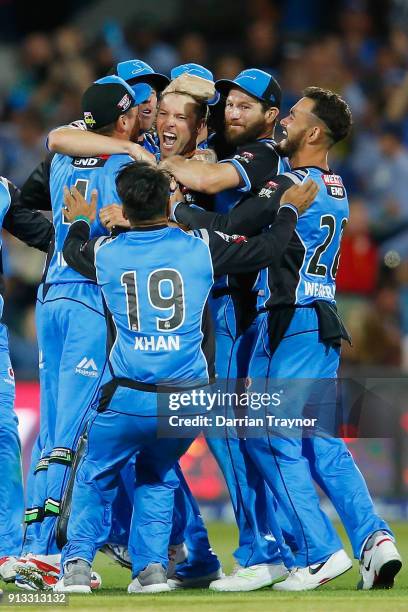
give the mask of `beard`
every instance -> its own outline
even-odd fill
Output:
[[[301,133],[296,136],[290,139],[287,137],[274,147],[276,151],[281,157],[286,157],[291,158],[299,149],[301,145],[304,133]]]
[[[234,130],[231,131],[231,127],[233,127],[233,124],[226,124],[225,129],[225,138],[227,143],[232,145],[237,146],[251,142],[255,140],[261,136],[265,131],[265,122],[263,118],[261,118],[247,127],[237,132]]]

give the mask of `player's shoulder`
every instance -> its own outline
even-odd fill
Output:
[[[204,248],[208,250],[211,240],[211,234],[214,234],[214,232],[210,232],[204,228],[199,229],[195,229],[187,231],[186,233],[191,241],[194,241],[198,248]],[[194,242],[191,243],[194,244]]]
[[[279,176],[285,177],[295,184],[300,184],[306,180],[311,175],[310,168],[298,168],[286,171],[280,174]]]
[[[274,141],[270,139],[264,139],[260,140],[257,140],[238,146],[234,154],[229,159],[238,161],[243,167],[248,166],[254,163],[258,165],[261,163],[271,165],[274,171],[276,172],[279,166],[280,161],[280,157],[276,150]]]
[[[19,192],[18,188],[5,177],[0,176],[0,201],[1,209],[4,213],[4,210],[9,208],[12,204],[18,201],[19,196]]]
[[[215,242],[233,243],[237,243],[239,244],[247,241],[247,237],[242,235],[232,234],[234,235],[226,234],[218,230],[208,230],[204,228],[192,230],[189,233],[203,242],[208,246]]]
[[[276,144],[274,140],[269,138],[259,139],[237,146],[237,154],[251,153],[253,155],[267,155],[274,158],[279,156],[276,150]]]
[[[10,193],[10,183],[6,177],[0,176],[0,188],[2,193]]]
[[[20,193],[18,188],[7,178],[2,176],[0,176],[0,185],[1,193],[11,201],[13,201],[18,195]]]
[[[119,168],[124,165],[134,162],[134,160],[131,156],[126,153],[120,153],[116,154],[103,156],[100,156],[101,159],[104,159],[107,167],[117,167]]]
[[[58,131],[64,129],[78,129],[83,131],[87,131],[87,127],[84,121],[79,119],[80,120],[75,120],[68,124],[62,125],[57,127],[53,129],[53,132]]]

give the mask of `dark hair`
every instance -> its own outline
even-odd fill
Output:
[[[109,124],[98,129],[94,130],[95,133],[106,136],[112,136],[116,129],[116,121]]]
[[[120,116],[129,114],[132,110],[133,106],[126,111],[120,115],[118,117],[115,121],[108,124],[104,126],[94,130],[92,131],[95,133],[106,136],[113,136],[114,132],[116,131],[117,123],[120,117]]]
[[[266,113],[269,109],[274,108],[276,108],[276,106],[272,103],[270,101],[260,100],[259,99],[257,100],[261,105],[263,113]]]
[[[347,137],[351,129],[352,123],[352,118],[351,111],[347,103],[337,94],[329,90],[317,87],[308,87],[302,92],[304,96],[314,101],[313,113],[326,124],[329,131],[329,137],[334,144]]]
[[[166,209],[169,197],[170,179],[169,174],[146,162],[136,161],[128,164],[124,165],[117,175],[116,180],[116,185],[118,194],[122,201],[124,211],[131,224],[143,221],[155,220],[159,217],[166,215]]]

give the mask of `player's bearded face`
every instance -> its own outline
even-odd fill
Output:
[[[161,157],[164,159],[174,155],[185,155],[195,149],[197,140],[198,132],[201,125],[197,115],[197,104],[194,99],[187,95],[174,93],[169,93],[162,98],[159,104],[156,123],[157,132],[159,137]]]
[[[241,90],[232,88],[230,91],[227,98],[225,110],[225,136],[228,142],[237,146],[267,135],[268,128],[265,118],[265,114],[262,108],[261,103]]]
[[[302,147],[304,142],[307,138],[307,132],[316,124],[316,118],[313,114],[313,110],[314,102],[307,98],[301,98],[290,110],[288,116],[281,120],[281,124],[286,133],[285,137],[279,144],[277,148],[278,153],[283,156],[291,157],[296,154],[298,150]]]
[[[305,129],[298,132],[289,134],[277,145],[276,150],[281,156],[290,158],[298,151],[302,144],[306,131]]]

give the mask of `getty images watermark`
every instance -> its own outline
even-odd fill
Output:
[[[250,437],[275,436],[301,437],[326,436],[348,438],[400,438],[408,429],[408,376],[397,378],[285,379],[254,379],[217,380],[215,384],[198,386],[193,389],[171,389],[158,394],[158,437],[194,437],[201,432],[210,437]]]
[[[235,381],[236,385],[231,385],[231,381],[217,381],[216,385],[201,388],[169,393],[159,402],[159,427],[161,436],[170,437],[186,437],[197,434],[198,430],[203,430],[208,437],[225,437],[227,429],[230,436],[233,430],[238,437],[258,437],[264,435],[266,431],[279,431],[293,435],[300,435],[305,429],[309,430],[317,427],[319,417],[302,414],[301,401],[295,404],[293,394],[288,388],[256,391],[252,384],[246,381]],[[300,385],[295,395],[300,393]],[[290,407],[286,402],[289,397]],[[237,390],[228,390],[232,387]]]

